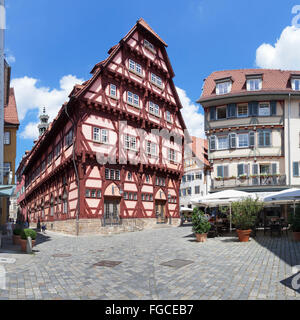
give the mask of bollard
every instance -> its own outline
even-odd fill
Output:
[[[28,254],[31,254],[32,252],[32,241],[31,237],[28,237],[27,239],[27,243],[26,250]]]

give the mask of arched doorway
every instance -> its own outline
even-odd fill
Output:
[[[157,224],[163,224],[167,223],[168,219],[166,215],[166,203],[167,203],[165,194],[163,190],[161,189],[159,189],[156,194],[155,197],[155,212],[157,220]]]
[[[121,195],[120,195],[118,186],[114,183],[111,183],[106,189],[104,193],[104,207],[103,222],[104,226],[106,226],[119,225],[121,220],[120,219],[120,209]]]

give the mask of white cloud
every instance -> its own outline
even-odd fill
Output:
[[[274,46],[268,43],[264,43],[257,48],[256,53],[256,66],[263,68],[277,69],[290,70],[295,70],[300,69],[300,28],[296,28],[295,26],[287,26],[282,32],[279,39],[278,38]]]
[[[184,90],[178,87],[176,87],[181,103],[183,107],[181,111],[188,130],[190,135],[198,137],[205,138],[204,129],[204,118],[203,114],[200,113],[200,105],[197,105],[193,103],[192,102]]]
[[[16,62],[16,58],[11,54],[10,54],[6,56],[6,61],[10,64],[12,64]]]
[[[75,84],[81,84],[84,80],[78,78],[72,75],[68,75],[61,78],[60,83],[60,89],[51,89],[47,87],[37,87],[38,81],[37,79],[27,77],[12,79],[11,85],[15,90],[16,101],[18,110],[19,120],[23,121],[28,111],[39,109],[40,114],[42,111],[43,107],[46,107],[46,111],[50,118],[49,121],[52,121],[56,116],[63,103],[68,100],[68,96]],[[25,139],[34,139],[38,137],[38,132],[35,126],[37,123],[33,122],[37,119],[30,119],[34,120],[27,124],[25,130],[21,133],[21,137]]]

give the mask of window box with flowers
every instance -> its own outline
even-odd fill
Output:
[[[238,178],[241,180],[244,180],[248,178],[246,174],[242,174],[241,176],[240,174]]]

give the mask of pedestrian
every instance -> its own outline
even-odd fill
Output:
[[[12,236],[12,224],[13,224],[10,218],[9,220],[6,224],[6,227],[8,236]]]
[[[26,220],[24,224],[24,228],[27,229],[29,226],[29,224],[27,220]]]
[[[42,225],[42,232],[45,233],[46,233],[46,226],[44,222]]]

